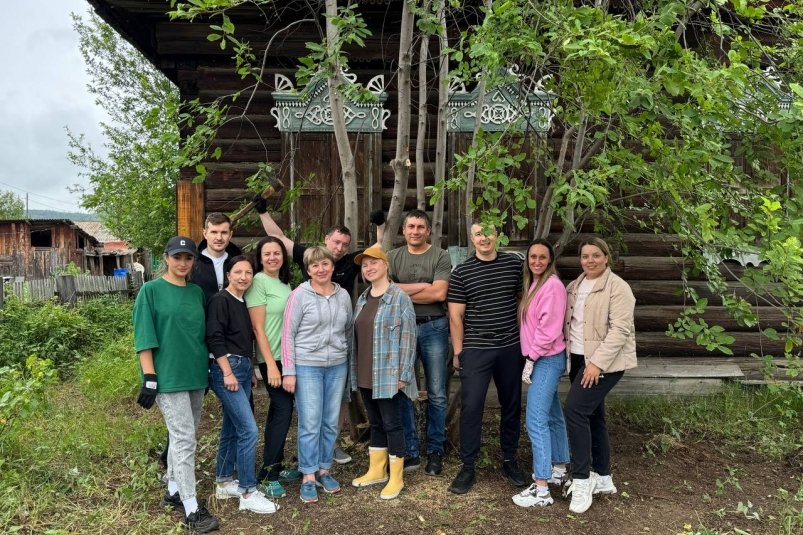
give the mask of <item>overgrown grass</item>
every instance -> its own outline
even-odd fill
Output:
[[[28,397],[35,396],[38,403],[27,403],[0,435],[0,533],[182,533],[176,514],[153,514],[153,506],[161,491],[156,454],[163,446],[165,431],[158,409],[144,411],[133,403],[139,386],[138,369],[129,324],[129,304],[92,303],[83,306],[83,313],[72,309],[63,314],[80,314],[95,334],[106,328],[101,350],[74,362],[71,373],[58,383],[41,360],[29,360],[28,368],[9,368],[6,384],[0,381],[0,397],[22,378],[33,383]],[[720,394],[702,398],[670,398],[612,399],[608,405],[614,419],[651,435],[646,454],[663,455],[682,442],[706,441],[728,450],[745,450],[765,458],[777,459],[800,449],[803,444],[803,392],[790,389],[743,389],[734,385]],[[803,532],[803,478],[795,479],[798,488],[768,489],[779,501],[773,517],[761,523],[769,532],[787,535]],[[199,477],[210,481],[217,436],[213,432],[199,437]],[[214,396],[208,396],[205,418],[217,419]],[[687,534],[716,534],[704,526],[687,529]],[[62,311],[51,313],[63,319]]]
[[[164,439],[164,428],[157,411],[144,412],[134,407],[133,397],[139,381],[130,335],[126,335],[77,368],[79,380],[63,383],[51,389],[46,402],[27,418],[24,426],[6,436],[2,444],[2,452],[6,462],[0,474],[0,523],[9,533],[18,530],[36,533],[108,533],[167,532],[174,527],[175,519],[166,514],[155,518],[145,512],[151,500],[143,500],[143,493],[159,485],[157,466],[152,461],[153,453]]]
[[[61,376],[67,377],[72,374],[76,363],[102,348],[109,341],[131,330],[131,302],[110,298],[98,298],[84,301],[72,308],[59,304],[53,300],[35,304],[27,304],[10,295],[0,310],[0,366],[21,364],[31,355],[52,361]]]
[[[631,399],[613,399],[606,405],[616,419],[628,425],[650,433],[654,436],[647,446],[648,453],[667,453],[677,444],[686,441],[703,441],[745,451],[752,451],[773,459],[778,459],[803,447],[803,391],[800,387],[776,388],[748,388],[734,384],[727,387],[723,392],[704,397],[678,398],[657,396]]]

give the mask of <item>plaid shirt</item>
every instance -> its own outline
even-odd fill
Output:
[[[372,378],[374,399],[385,399],[393,397],[398,391],[398,381],[403,381],[408,384],[402,391],[411,399],[416,399],[418,394],[414,370],[417,330],[415,314],[411,299],[392,282],[386,292],[382,295],[374,322],[373,339],[373,361]],[[352,390],[357,390],[356,352],[353,348],[357,345],[352,343],[352,354],[350,360],[350,380]],[[357,300],[354,316],[355,321],[367,301],[368,288]]]

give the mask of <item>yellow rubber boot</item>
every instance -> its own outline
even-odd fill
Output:
[[[382,490],[380,496],[383,499],[387,500],[396,498],[404,486],[403,478],[404,458],[391,455],[389,457],[389,466],[390,478],[388,483]]]
[[[353,487],[361,487],[388,482],[387,472],[388,456],[387,448],[379,448],[369,447],[369,467],[366,473],[352,481]]]

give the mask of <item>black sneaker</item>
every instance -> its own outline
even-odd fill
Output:
[[[428,455],[428,460],[425,469],[425,473],[429,475],[436,476],[441,474],[442,468],[442,453],[437,452],[433,452]]]
[[[193,513],[185,517],[184,522],[187,528],[198,533],[207,533],[219,529],[219,523],[218,519],[209,513],[205,507],[205,506],[199,504],[199,509]]]
[[[503,472],[505,476],[510,482],[512,484],[517,487],[526,487],[529,483],[522,472],[519,468],[515,460],[507,460],[503,462]]]
[[[169,508],[173,511],[182,512],[180,513],[185,514],[185,511],[183,503],[178,492],[172,495],[171,495],[166,491],[161,501],[161,506]]]
[[[420,466],[420,459],[419,455],[414,457],[405,457],[404,462],[404,470],[405,472],[417,470]]]
[[[448,489],[451,492],[457,494],[465,494],[471,489],[474,484],[476,479],[474,468],[467,468],[464,466],[452,482]]]

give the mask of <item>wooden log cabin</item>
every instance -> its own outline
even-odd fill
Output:
[[[95,248],[99,245],[98,241],[71,221],[62,219],[43,219],[39,220],[19,219],[0,220],[0,276],[12,278],[21,277],[31,279],[42,279],[51,277],[58,268],[63,268],[71,263],[82,270],[97,274],[96,252]]]
[[[233,212],[247,197],[244,179],[255,171],[261,161],[274,165],[285,185],[298,178],[306,183],[295,206],[294,221],[286,214],[280,222],[286,229],[290,226],[325,228],[341,220],[343,209],[339,164],[333,134],[320,132],[291,135],[281,132],[270,112],[275,103],[271,93],[279,88],[271,86],[277,74],[293,79],[298,57],[306,54],[305,42],[321,42],[318,23],[301,24],[276,37],[267,53],[265,83],[256,89],[247,112],[240,120],[229,122],[219,131],[215,144],[223,150],[221,160],[205,162],[209,174],[203,183],[193,183],[195,169],[183,169],[178,189],[178,232],[199,238],[205,214],[214,211]],[[231,51],[207,40],[208,24],[203,22],[170,21],[165,14],[169,3],[143,0],[88,0],[97,13],[138,49],[180,89],[181,99],[208,101],[241,89],[243,84],[230,61]],[[637,298],[636,322],[639,357],[718,357],[692,341],[673,340],[665,335],[667,323],[675,319],[686,301],[680,290],[682,261],[676,236],[658,235],[635,224],[625,227],[620,254],[613,267],[633,288]],[[395,155],[396,124],[394,75],[398,54],[398,31],[382,33],[380,28],[398,28],[398,0],[359,0],[359,7],[373,33],[364,47],[350,51],[350,71],[364,84],[377,75],[385,74],[388,110],[387,128],[378,133],[351,134],[355,150],[359,203],[359,229],[352,229],[364,244],[369,233],[368,214],[373,208],[389,208],[394,176],[388,163]],[[761,336],[758,330],[742,327],[727,317],[721,302],[712,296],[700,279],[690,283],[703,296],[712,297],[705,319],[723,325],[736,340],[732,348],[736,356],[748,356],[752,353],[780,353],[779,343]],[[247,7],[229,12],[240,36],[251,42],[255,51],[263,51],[276,30],[266,28],[265,15]],[[447,246],[467,245],[457,193],[447,198],[443,238]],[[572,243],[558,265],[566,282],[580,273]],[[449,133],[447,162],[454,162],[454,154],[467,149],[471,134]],[[310,16],[281,3],[273,5],[267,16],[287,21]],[[533,232],[534,213],[530,213],[531,226],[519,232],[507,228],[512,248],[523,249]],[[762,327],[778,326],[782,318],[769,307],[757,308]],[[430,186],[434,157],[434,128],[427,129],[433,132],[427,142],[427,179]],[[237,228],[237,241],[250,241],[261,233],[260,228]],[[405,203],[405,210],[415,207],[415,179],[412,175]],[[731,264],[727,270],[730,279],[743,268]],[[416,106],[414,97],[411,137],[415,138]],[[557,153],[559,138],[546,140]],[[436,95],[431,90],[429,107],[435,109]],[[592,232],[592,223],[587,221],[580,232]],[[285,24],[271,20],[270,28],[282,28]],[[732,290],[737,293],[745,291],[733,281]],[[539,188],[537,173],[533,172],[533,187]]]

